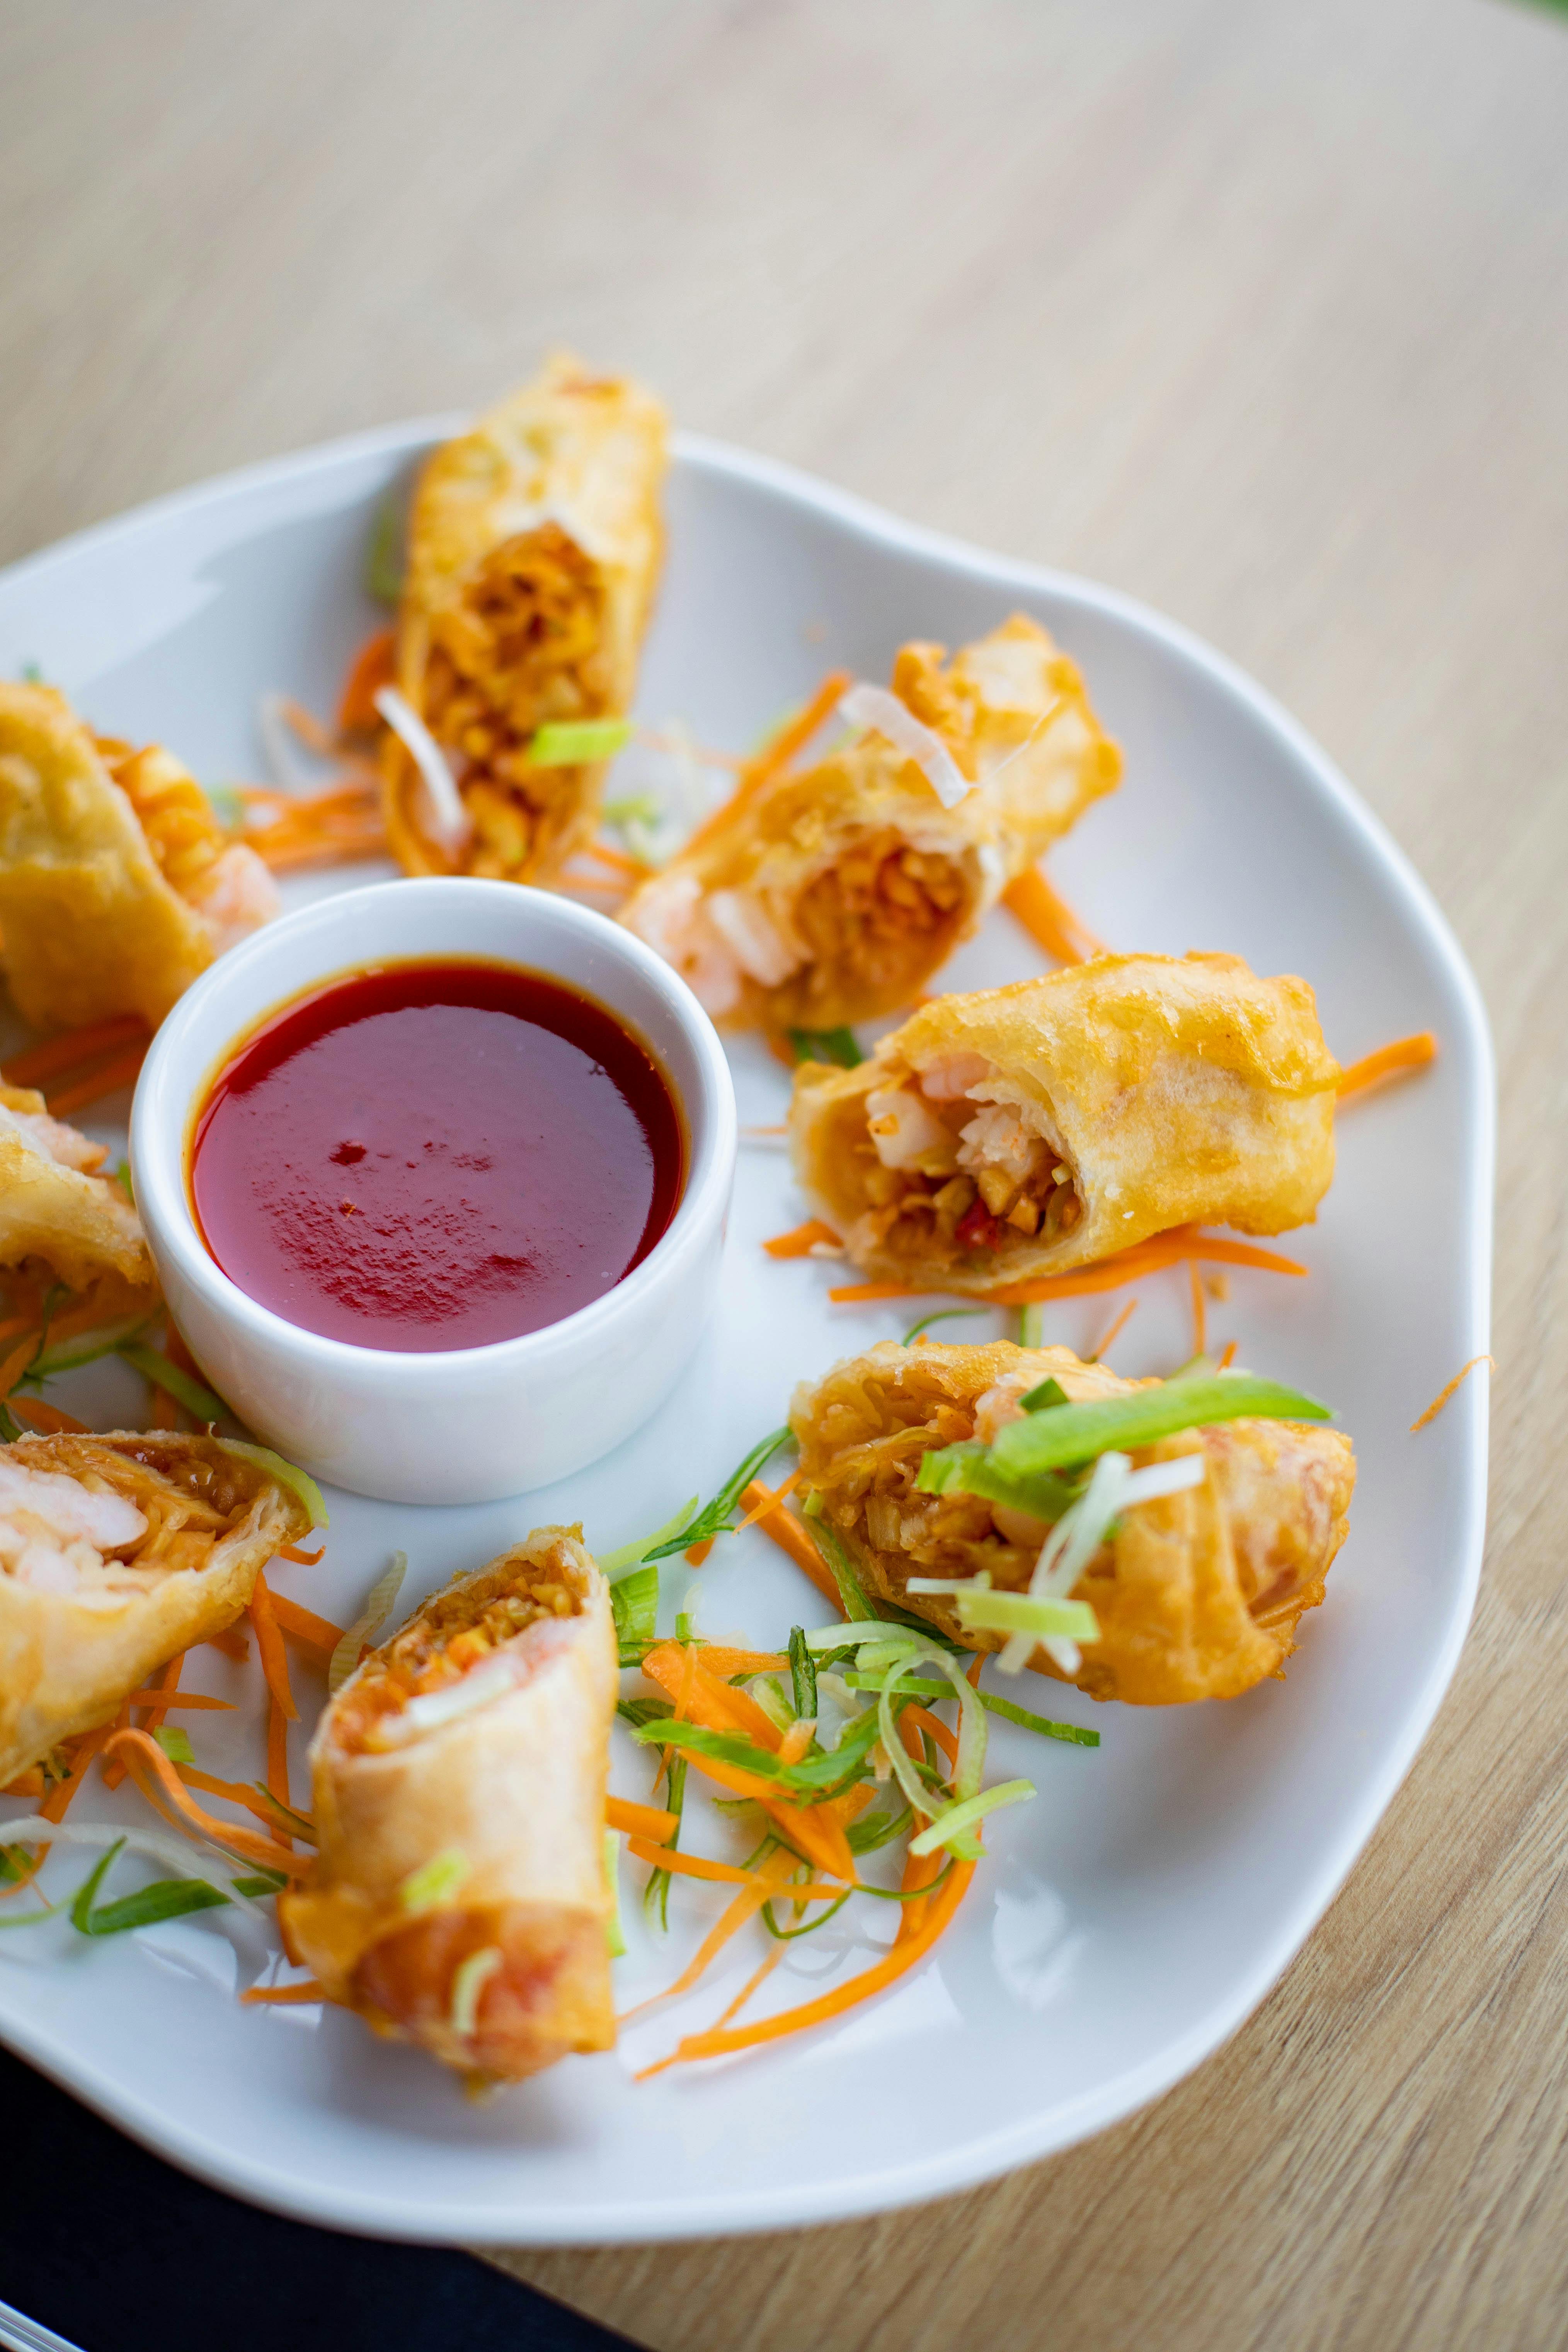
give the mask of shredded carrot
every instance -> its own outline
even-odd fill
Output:
[[[1433,1421],[1442,1411],[1469,1374],[1479,1365],[1485,1364],[1495,1372],[1495,1361],[1490,1354],[1484,1353],[1470,1359],[1447,1383],[1433,1402],[1411,1425],[1410,1433],[1415,1433]]]
[[[668,1987],[623,2013],[616,2022],[623,2024],[659,2001],[677,1996],[695,1984],[724,1945],[768,1901],[784,1889],[785,1883],[797,1865],[796,1857],[783,1848],[764,1857],[750,1884],[741,1889],[712,1927],[689,1965]]]
[[[904,1709],[905,1717],[911,1720],[915,1726],[933,1738],[952,1766],[957,1766],[957,1742],[954,1734],[923,1706],[911,1704]]]
[[[146,1024],[138,1014],[113,1017],[57,1036],[8,1059],[4,1082],[14,1087],[37,1087],[41,1082],[79,1066],[94,1055],[136,1043],[143,1045],[151,1040]]]
[[[252,1988],[239,1996],[240,2005],[276,2005],[325,2001],[329,1997],[322,1987],[314,1980],[292,1985]]]
[[[41,1331],[33,1330],[0,1360],[0,1397],[9,1398],[16,1382],[26,1371],[37,1354],[42,1339]]]
[[[639,2074],[635,2079],[642,2082],[679,2063],[724,2055],[788,2035],[837,2017],[893,1982],[926,1955],[950,1923],[973,1875],[974,1864],[955,1863],[940,1890],[925,1906],[905,1906],[906,1910],[923,1908],[929,1915],[915,1925],[904,1918],[892,1949],[885,1958],[844,1985],[811,2001],[746,2028],[715,2028],[682,2040],[671,2056]]]
[[[289,1545],[280,1548],[277,1556],[290,1562],[312,1566],[319,1564],[324,1556],[325,1545],[321,1547],[313,1552],[308,1552],[297,1546]]]
[[[660,1844],[674,1835],[679,1824],[679,1817],[675,1813],[612,1796],[606,1799],[606,1822],[609,1826]]]
[[[579,854],[595,859],[632,883],[638,883],[647,878],[653,869],[645,861],[626,854],[601,842],[594,841],[584,845]]]
[[[795,1491],[804,1475],[799,1467],[776,1489],[765,1490],[763,1496],[738,1525],[735,1533],[743,1531],[783,1504],[785,1498]]]
[[[762,1246],[770,1256],[777,1260],[792,1259],[807,1255],[814,1245],[819,1243],[840,1246],[840,1236],[821,1219],[812,1219],[788,1232],[764,1241]]]
[[[1223,1370],[1229,1369],[1235,1359],[1237,1349],[1237,1341],[1233,1338],[1226,1345],[1218,1360],[1218,1369]]]
[[[279,1627],[284,1634],[330,1655],[341,1639],[344,1631],[291,1599],[268,1588],[268,1598],[273,1615]],[[285,1551],[279,1557],[305,1558],[310,1565],[310,1556]]]
[[[1093,1362],[1102,1361],[1107,1352],[1137,1309],[1140,1301],[1135,1297],[1124,1306],[1095,1346],[1088,1360]]]
[[[269,1691],[268,1724],[266,1784],[272,1796],[286,1809],[292,1810],[288,1756],[288,1717],[275,1692]],[[274,1833],[285,1846],[291,1845],[292,1841],[288,1830],[275,1826]]]
[[[34,1798],[43,1795],[46,1786],[41,1766],[35,1765],[0,1790],[0,1793],[7,1796]]]
[[[1062,964],[1075,964],[1109,951],[1051,887],[1037,867],[1030,867],[1010,883],[1002,894],[1003,902],[1047,954]]]
[[[747,2002],[778,1964],[783,1956],[783,1945],[775,1942],[771,1944],[768,1951],[761,1964],[721,2013],[717,2022],[718,2029],[726,2026]]]
[[[1390,1077],[1427,1066],[1437,1054],[1437,1041],[1434,1033],[1423,1032],[1394,1042],[1375,1051],[1342,1070],[1336,1084],[1341,1100]]]
[[[235,1703],[201,1694],[181,1690],[168,1696],[159,1689],[149,1687],[130,1693],[126,1703],[129,1706],[161,1706],[184,1711],[194,1710],[235,1711]]]
[[[815,1728],[814,1720],[807,1718],[799,1718],[785,1729],[781,1738],[778,1752],[781,1762],[788,1764],[797,1762],[810,1747]]]
[[[236,1624],[205,1637],[206,1643],[234,1659],[243,1662],[248,1659],[249,1652],[248,1643]]]
[[[637,1837],[628,1838],[627,1851],[633,1857],[672,1874],[750,1887],[757,1882],[758,1873],[662,1845]],[[787,1888],[788,1896],[794,1900],[838,1901],[846,1890],[839,1885],[812,1883]],[[770,1885],[770,1899],[773,1890]]]
[[[86,1433],[89,1425],[76,1417],[40,1399],[26,1398],[12,1393],[8,1401],[11,1410],[40,1431],[49,1433]]]
[[[697,827],[685,845],[687,854],[700,846],[722,822],[726,823],[783,772],[830,715],[853,680],[849,671],[834,671],[826,677],[808,704],[772,739],[758,756],[743,764],[737,787],[731,798]]]
[[[150,1710],[141,1727],[154,1735],[165,1719],[170,1701],[175,1696],[186,1653],[181,1653],[164,1665],[160,1686],[152,1694],[148,1703]],[[113,1790],[123,1778],[127,1767],[117,1758],[105,1765],[103,1776],[106,1787]],[[126,1706],[130,1706],[134,1701],[127,1699]]]
[[[784,1507],[763,1483],[753,1479],[745,1489],[741,1500],[748,1506],[763,1506],[752,1512],[763,1532],[786,1552],[823,1597],[837,1607],[841,1597],[827,1568],[804,1524]]]
[[[37,1848],[26,1869],[17,1876],[0,1888],[0,1900],[19,1894],[34,1880],[52,1849],[47,1843]],[[30,1790],[25,1790],[14,1784],[0,1793],[19,1795],[35,1793]]]
[[[684,1556],[689,1566],[698,1567],[703,1565],[712,1549],[714,1538],[708,1538],[689,1548]]]
[[[1119,1287],[1136,1278],[1193,1259],[1241,1265],[1301,1277],[1309,1270],[1298,1262],[1250,1244],[1202,1234],[1190,1227],[1177,1227],[1082,1270],[997,1287],[981,1295],[988,1304],[1008,1306],[1031,1304]],[[895,1284],[868,1283],[831,1288],[827,1297],[837,1303],[853,1303],[929,1295]]]
[[[60,1118],[132,1081],[138,1074],[147,1048],[142,1043],[99,1065],[89,1076],[76,1077],[68,1085],[46,1095],[46,1106],[51,1117]]]
[[[796,1064],[796,1055],[792,1043],[785,1037],[769,1035],[766,1040],[768,1049],[774,1058],[789,1069],[793,1070]],[[787,1127],[783,1130],[787,1132]]]
[[[141,1730],[123,1728],[113,1731],[105,1747],[125,1756],[132,1780],[150,1802],[176,1827],[192,1828],[246,1860],[292,1877],[304,1874],[311,1864],[275,1841],[218,1819],[195,1803],[160,1746]]]
[[[787,1654],[756,1652],[718,1643],[704,1643],[701,1647],[702,1661],[709,1674],[722,1678],[740,1674],[752,1675],[778,1672],[787,1669],[790,1664]]]
[[[1188,1259],[1188,1266],[1192,1300],[1194,1328],[1194,1355],[1206,1354],[1206,1311],[1202,1277],[1196,1259]]]
[[[275,1807],[253,1787],[216,1778],[191,1766],[182,1765],[176,1768],[184,1784],[241,1806],[265,1823],[282,1840]],[[311,1815],[299,1813],[297,1818],[314,1826]],[[290,1814],[298,1811],[290,1806]]]
[[[179,1405],[173,1394],[153,1381],[152,1387],[151,1427],[164,1431],[176,1431],[181,1427]]]
[[[337,716],[338,728],[344,733],[373,732],[383,723],[374,699],[378,690],[395,682],[394,631],[389,627],[376,632],[362,646],[353,660],[344,683]]]
[[[263,1573],[258,1573],[247,1613],[257,1638],[259,1660],[272,1697],[286,1720],[299,1719],[289,1684],[288,1665],[274,1604]]]
[[[780,1736],[776,1727],[748,1693],[719,1679],[708,1670],[702,1651],[692,1645],[666,1641],[644,1656],[642,1671],[674,1698],[679,1692],[685,1696],[687,1719],[716,1731],[738,1730],[773,1753],[778,1749]]]
[[[93,1760],[129,1721],[129,1703],[123,1703],[113,1724],[100,1727],[82,1736],[76,1745],[70,1771],[66,1780],[58,1783],[38,1809],[41,1817],[58,1824],[62,1820]]]

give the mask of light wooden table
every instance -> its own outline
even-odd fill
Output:
[[[1434,1736],[1351,1884],[1274,1996],[1227,2048],[1147,2114],[1076,2151],[948,2205],[809,2234],[679,2249],[519,2254],[511,2268],[655,2346],[688,2352],[943,2352],[943,2347],[1522,2347],[1568,2341],[1568,1722],[1563,1689],[1568,1318],[1563,1230],[1568,1117],[1568,20],[1477,0],[643,0],[244,1],[19,0],[0,21],[0,560],[210,470],[355,426],[493,394],[558,338],[661,385],[682,420],[798,461],[921,520],[1116,583],[1191,623],[1266,682],[1335,754],[1434,884],[1480,975],[1497,1030],[1503,1108],[1491,1559],[1474,1635]]]

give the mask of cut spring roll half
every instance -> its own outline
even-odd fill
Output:
[[[1069,828],[1089,803],[1116,785],[1121,758],[1096,721],[1076,667],[1036,623],[1017,614],[988,636],[961,649],[944,667],[942,646],[916,643],[904,646],[894,663],[891,694],[930,747],[925,764],[874,723],[800,773],[770,773],[763,763],[667,866],[636,891],[619,918],[681,971],[713,1018],[724,1026],[826,1030],[905,1008],[961,940],[972,935],[1007,882]],[[927,770],[946,761],[948,775],[971,790],[946,806]]]
[[[429,459],[416,491],[395,646],[396,690],[452,773],[462,808],[437,806],[405,732],[389,731],[383,749],[386,827],[394,851],[410,874],[463,873],[522,881],[547,881],[596,828],[605,762],[602,758],[542,763],[531,749],[542,726],[624,716],[633,701],[640,647],[657,587],[663,538],[658,496],[668,462],[668,417],[658,401],[634,382],[594,376],[571,355],[555,354],[538,376]]]
[[[117,1288],[145,1294],[149,1307],[157,1292],[152,1261],[139,1219],[115,1180],[100,1173],[108,1152],[68,1124],[48,1115],[42,1093],[0,1084],[0,1266],[16,1270],[32,1261],[73,1292],[84,1293],[107,1276]]]
[[[1033,1647],[1026,1663],[1095,1696],[1152,1706],[1236,1696],[1284,1669],[1301,1613],[1322,1601],[1327,1573],[1345,1537],[1355,1468],[1350,1440],[1319,1423],[1242,1416],[1189,1428],[1127,1452],[1133,1469],[1200,1456],[1197,1484],[1123,1507],[1061,1596],[1092,1608],[1097,1637]],[[966,1447],[977,1454],[1026,1413],[1022,1400],[1051,1381],[1072,1404],[1179,1390],[1180,1382],[1128,1381],[1059,1348],[883,1343],[797,1390],[791,1412],[804,1470],[868,1593],[920,1615],[970,1649],[1005,1650],[1010,1633],[966,1627],[958,1596],[910,1591],[910,1580],[986,1585],[993,1593],[1026,1594],[1054,1520],[1039,1514],[1049,1483],[1027,1497],[1034,1509],[1001,1498],[1010,1485],[991,1458],[959,1471],[994,1492],[921,1488],[922,1462],[943,1448]]]
[[[998,990],[933,999],[851,1071],[807,1063],[796,1070],[790,1130],[796,1173],[816,1212],[842,1236],[849,1258],[871,1278],[980,1295],[1092,1263],[1179,1224],[1210,1222],[1269,1235],[1311,1220],[1332,1175],[1336,1065],[1323,1043],[1310,988],[1298,978],[1259,978],[1233,955],[1107,956]]]
[[[322,1717],[311,1750],[319,1861],[311,1881],[279,1899],[289,1952],[312,1969],[332,2000],[357,2011],[378,2032],[416,2042],[471,2078],[515,2081],[569,2053],[609,2048],[615,2037],[606,1930],[610,1906],[604,1848],[608,1739],[617,1691],[617,1654],[606,1583],[574,1528],[537,1529],[525,1542],[436,1596],[341,1689]]]
[[[69,1028],[131,1013],[154,1026],[215,955],[279,911],[277,886],[254,850],[230,840],[195,779],[169,751],[94,735],[54,688],[3,683],[0,687],[0,928],[6,976],[20,1013],[38,1028]]]
[[[316,1516],[304,1487],[272,1474],[268,1458],[205,1435],[117,1433],[102,1435],[25,1436],[0,1449],[0,1785],[26,1770],[64,1738],[110,1721],[124,1697],[170,1658],[233,1624],[251,1597],[258,1573],[279,1549],[304,1537]]]

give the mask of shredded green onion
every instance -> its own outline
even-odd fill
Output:
[[[1013,1476],[1027,1476],[1093,1460],[1113,1447],[1131,1452],[1183,1431],[1243,1416],[1311,1421],[1331,1420],[1331,1411],[1310,1396],[1249,1373],[1218,1372],[1173,1381],[1124,1396],[1058,1407],[1006,1424],[999,1432],[991,1452],[996,1466]]]
[[[329,1662],[327,1679],[329,1694],[334,1696],[359,1667],[364,1648],[374,1643],[375,1637],[395,1601],[406,1571],[406,1553],[394,1552],[389,1567],[373,1587],[361,1612],[336,1643]]]
[[[792,1629],[789,1639],[789,1654],[792,1676],[794,1705],[796,1717],[815,1719],[819,1714],[816,1668],[804,1629],[798,1626]]]
[[[1018,1311],[1018,1346],[1033,1350],[1040,1349],[1044,1344],[1044,1313],[1043,1307],[1038,1301],[1024,1305]]]
[[[713,1731],[689,1722],[668,1718],[634,1728],[632,1737],[642,1742],[680,1748],[731,1764],[778,1787],[781,1791],[811,1803],[839,1792],[860,1777],[865,1756],[876,1740],[878,1727],[874,1711],[868,1710],[847,1728],[835,1751],[809,1754],[790,1764],[740,1733]]]
[[[395,608],[401,598],[403,581],[402,545],[404,528],[400,499],[390,496],[379,505],[368,536],[362,577],[365,593],[373,601]]]
[[[606,1942],[611,1958],[625,1956],[627,1948],[621,1919],[619,1891],[619,1837],[614,1829],[606,1828],[604,1833],[604,1864],[610,1906],[605,1924]]]
[[[954,1600],[955,1611],[966,1630],[994,1631],[1080,1642],[1093,1642],[1099,1638],[1099,1623],[1091,1605],[1079,1601],[1037,1598],[1026,1594],[976,1590],[958,1592]]]
[[[416,1915],[436,1907],[450,1897],[470,1874],[471,1867],[467,1856],[458,1848],[448,1848],[406,1876],[398,1889],[398,1900],[405,1910]]]
[[[608,1579],[627,1569],[647,1561],[655,1548],[682,1535],[698,1510],[700,1497],[694,1495],[671,1518],[647,1537],[623,1546],[600,1559],[598,1565]]]
[[[290,1464],[271,1450],[248,1442],[225,1438],[218,1441],[229,1454],[249,1461],[267,1471],[279,1484],[285,1486],[301,1499],[310,1514],[310,1528],[325,1528],[331,1523],[320,1487],[304,1471]]]
[[[162,1726],[154,1730],[153,1737],[172,1763],[194,1765],[196,1761],[188,1733],[183,1727]]]
[[[944,1320],[967,1318],[994,1311],[986,1307],[974,1308],[937,1310],[925,1316],[910,1327],[904,1335],[901,1344],[909,1347],[920,1336],[933,1325]]]
[[[228,1897],[204,1879],[161,1880],[126,1897],[95,1908],[95,1898],[100,1883],[125,1843],[121,1839],[107,1850],[77,1892],[68,1910],[71,1926],[82,1934],[94,1937],[116,1934],[227,1903]]]
[[[751,1450],[709,1505],[682,1531],[653,1546],[643,1555],[649,1563],[684,1550],[699,1543],[734,1530],[731,1516],[747,1485],[758,1475],[775,1453],[791,1439],[792,1432],[786,1424],[773,1432]]]
[[[528,764],[533,767],[566,766],[595,762],[614,758],[631,739],[635,728],[629,719],[608,718],[549,723],[538,728],[528,747]]]
[[[500,1946],[487,1946],[468,1955],[452,1973],[449,2021],[452,2032],[465,2038],[471,2037],[477,2028],[479,2005],[485,1983],[502,1967],[505,1958]]]
[[[1058,1381],[1053,1377],[1047,1377],[1020,1399],[1021,1409],[1026,1412],[1056,1408],[1068,1404],[1069,1399]]]
[[[797,1065],[812,1061],[850,1069],[860,1066],[866,1058],[850,1029],[846,1025],[825,1031],[791,1028],[787,1033]]]
[[[1044,1717],[984,1689],[977,1693],[982,1706],[987,1712],[1011,1721],[1040,1736],[1090,1748],[1100,1745],[1100,1736],[1097,1731]],[[902,1684],[902,1695],[926,1700],[943,1700],[952,1696],[945,1684],[918,1680]],[[853,1691],[879,1692],[884,1687],[885,1675],[852,1671],[842,1678]]]
[[[24,1375],[27,1384],[34,1384],[118,1351],[125,1342],[148,1328],[150,1318],[145,1316],[129,1316],[52,1347],[42,1345]]]
[[[637,1666],[655,1643],[659,1591],[659,1571],[657,1566],[649,1565],[633,1570],[611,1588],[610,1600],[618,1645],[619,1664],[624,1667]]]
[[[165,1355],[141,1344],[122,1342],[114,1350],[121,1359],[174,1398],[201,1422],[209,1424],[226,1417],[233,1417],[226,1403],[212,1391],[169,1360]]]
[[[1022,1779],[995,1785],[947,1810],[927,1828],[910,1840],[910,1853],[921,1856],[943,1846],[952,1847],[983,1818],[1000,1808],[1033,1798],[1038,1793],[1031,1781]]]

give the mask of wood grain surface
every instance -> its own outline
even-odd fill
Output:
[[[212,470],[378,421],[480,401],[561,339],[658,383],[683,421],[797,461],[921,521],[1110,581],[1173,613],[1261,677],[1342,762],[1436,888],[1482,980],[1499,1043],[1502,1099],[1492,1547],[1474,1635],[1434,1734],[1366,1857],[1285,1981],[1231,2044],[1149,2112],[1085,2147],[959,2200],[836,2230],[686,2248],[518,2253],[509,2266],[663,2352],[1174,2347],[1550,2347],[1568,2343],[1568,1715],[1563,1706],[1568,1311],[1563,1232],[1568,1112],[1568,19],[1478,0],[13,0],[0,24],[0,560]]]

